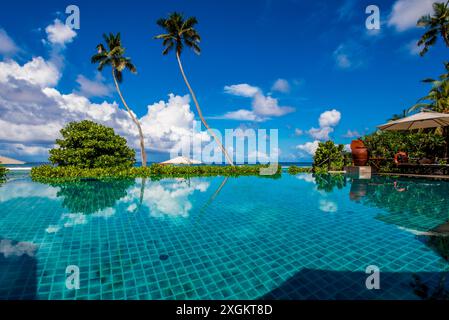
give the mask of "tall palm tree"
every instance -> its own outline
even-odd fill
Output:
[[[433,14],[431,15],[429,14],[421,17],[417,22],[417,26],[421,27],[425,27],[427,30],[422,36],[418,42],[419,46],[423,45],[424,46],[420,53],[421,57],[422,56],[427,53],[430,47],[434,45],[437,40],[439,34],[444,41],[447,47],[449,47],[449,0],[445,3],[433,3]]]
[[[417,104],[409,108],[408,112],[410,112],[421,109],[426,109],[431,110],[436,112],[449,113],[449,63],[445,61],[444,65],[447,73],[440,75],[438,80],[430,78],[421,81],[425,83],[430,83],[432,87],[428,94],[424,97],[418,100]]]
[[[115,86],[121,100],[133,122],[137,126],[140,138],[140,146],[142,166],[146,168],[147,156],[145,150],[144,139],[143,132],[139,121],[126,102],[118,85],[123,81],[123,71],[126,69],[133,73],[137,73],[137,70],[130,58],[124,57],[125,49],[121,44],[121,38],[120,33],[115,34],[111,33],[109,35],[105,34],[103,36],[107,46],[107,48],[101,43],[97,45],[97,53],[91,59],[91,63],[98,63],[98,70],[102,71],[105,66],[112,66],[112,76],[114,80]]]
[[[157,21],[157,24],[164,29],[166,33],[155,36],[155,39],[162,39],[164,48],[163,55],[166,55],[175,48],[176,56],[181,73],[186,84],[189,90],[197,110],[199,116],[203,124],[207,129],[209,133],[220,147],[230,165],[234,166],[232,159],[228,154],[222,143],[211,129],[204,118],[195,94],[185,74],[180,57],[185,46],[186,47],[191,48],[195,53],[199,55],[201,51],[199,44],[201,38],[197,31],[194,28],[197,23],[197,18],[192,17],[185,19],[182,14],[175,12],[168,16],[168,18],[162,18]]]

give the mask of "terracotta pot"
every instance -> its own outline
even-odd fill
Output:
[[[354,140],[351,142],[351,146],[353,162],[355,166],[365,166],[368,160],[368,151],[366,147],[364,145],[363,141],[359,139],[360,140]]]
[[[364,147],[365,148],[358,148],[352,149],[352,156],[353,162],[355,166],[365,166],[367,163],[369,158],[368,157],[368,149]]]
[[[351,149],[360,148],[364,148],[365,146],[362,140],[353,140],[350,145]]]

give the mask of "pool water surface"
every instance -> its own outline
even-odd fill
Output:
[[[13,174],[0,188],[0,299],[419,299],[448,297],[446,273],[449,269],[449,183],[444,181],[417,180],[376,177],[369,180],[355,180],[341,176],[283,175],[278,178],[241,177],[235,178],[216,177],[183,179],[168,179],[92,180],[68,183],[45,184],[32,182],[27,174]],[[380,271],[380,289],[367,290],[367,266],[376,266]],[[67,289],[67,266],[79,267],[79,289]]]

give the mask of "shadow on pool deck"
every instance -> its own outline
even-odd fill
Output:
[[[259,299],[278,300],[356,300],[379,299],[395,300],[402,299],[449,299],[449,278],[446,273],[432,272],[428,273],[424,272],[415,273],[401,272],[380,272],[380,289],[376,289],[368,290],[365,285],[365,281],[370,274],[362,272],[338,271],[323,270],[303,269],[279,286]]]
[[[37,298],[37,261],[34,255],[36,248],[34,244],[26,242],[19,242],[11,241],[6,239],[0,238],[0,300],[32,300]]]

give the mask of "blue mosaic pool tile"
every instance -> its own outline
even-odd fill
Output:
[[[49,185],[34,183],[25,177],[8,182],[0,188],[0,239],[10,241],[1,245],[0,299],[250,299],[265,298],[288,299],[417,299],[421,297],[411,285],[416,274],[431,289],[438,285],[438,276],[449,267],[439,251],[426,243],[418,233],[431,231],[448,220],[449,203],[443,192],[449,190],[447,183],[426,181],[426,187],[414,180],[399,181],[407,186],[410,197],[430,188],[432,212],[422,212],[416,203],[401,194],[397,200],[390,180],[372,180],[362,201],[350,201],[351,186],[361,182],[346,181],[346,186],[326,192],[310,175],[284,176],[280,179],[264,179],[251,177],[229,178],[219,194],[215,194],[224,178],[167,179],[158,181],[146,180],[143,189],[141,179],[129,182],[87,182],[76,185]],[[367,265],[377,265],[381,271],[382,290],[367,290],[365,284]],[[77,265],[81,270],[80,290],[70,290],[65,287],[67,265]],[[376,200],[380,193],[389,202],[389,206]]]

